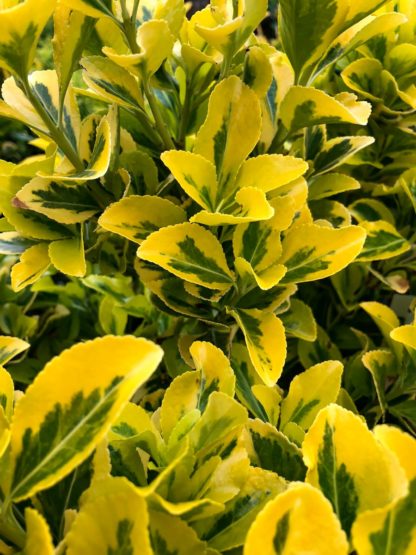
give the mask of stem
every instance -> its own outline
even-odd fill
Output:
[[[134,24],[136,24],[137,14],[138,9],[140,1],[141,0],[134,0],[131,19]]]
[[[289,134],[282,124],[280,125],[276,134],[271,144],[269,149],[269,153],[280,153],[281,150]]]
[[[84,171],[84,166],[78,154],[66,136],[53,120],[46,110],[37,96],[33,91],[26,77],[20,81],[26,96],[42,119],[49,131],[51,137],[68,159],[77,171]]]
[[[24,531],[18,522],[13,514],[13,509],[11,505],[6,506],[6,503],[2,508],[2,515],[0,518],[0,534],[5,538],[20,548],[24,547],[26,539],[26,535]]]
[[[154,118],[155,120],[156,127],[163,141],[164,145],[167,150],[175,149],[175,146],[170,135],[167,127],[161,115],[157,101],[148,83],[148,79],[144,79],[143,82],[144,91]]]
[[[191,106],[191,98],[192,78],[189,83],[187,82],[186,86],[184,103],[183,107],[178,135],[178,141],[181,145],[185,143],[187,127],[188,127],[189,118]]]

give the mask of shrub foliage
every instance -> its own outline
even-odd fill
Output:
[[[224,554],[411,555],[416,552],[416,378],[416,329],[412,291],[415,285],[416,137],[416,3],[412,0],[281,0],[277,3],[264,0],[211,0],[210,6],[188,14],[184,0],[3,0],[0,4],[0,65],[4,73],[0,114],[30,132],[33,154],[17,164],[0,160],[0,365],[0,410],[0,553],[35,555],[207,555]],[[47,30],[53,20],[53,70],[42,67]],[[267,17],[278,38],[268,39],[260,23]]]

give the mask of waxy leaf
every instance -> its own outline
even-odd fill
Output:
[[[16,232],[10,231],[6,232],[0,233],[0,254],[9,255],[20,255],[31,246],[33,246],[33,241],[23,236]]]
[[[62,173],[58,169],[53,175],[44,174],[40,174],[43,178],[55,181],[72,181],[83,182],[97,179],[105,175],[109,167],[114,144],[116,140],[116,132],[115,111],[110,109],[108,115],[103,117],[100,122],[96,131],[95,138],[95,142],[87,165],[84,169],[77,171],[65,171]]]
[[[14,265],[11,271],[11,276],[12,286],[15,291],[19,291],[29,285],[37,281],[48,268],[50,264],[50,260],[48,252],[48,247],[47,243],[39,243],[26,250],[21,256],[19,262]]]
[[[327,361],[315,365],[294,377],[291,382],[288,394],[282,403],[281,410],[280,428],[284,430],[285,425],[290,422],[294,422],[306,430],[310,427],[319,411],[327,405],[336,401],[340,390],[343,367],[340,361]]]
[[[21,77],[26,78],[34,59],[37,43],[45,25],[52,14],[55,7],[55,0],[25,0],[24,2],[16,3],[7,9],[7,3],[5,8],[0,10],[0,27],[2,31],[0,39],[0,66],[4,67],[9,71],[16,74]]]
[[[300,129],[320,124],[341,123],[350,123],[360,125],[366,125],[371,112],[371,104],[361,101],[357,101],[357,97],[354,94],[342,92],[333,97],[320,90],[308,87],[295,86],[289,89],[280,106],[279,114],[282,121],[287,130],[293,132]]]
[[[312,224],[307,224],[295,228],[288,232],[283,242],[283,252],[279,262],[287,267],[287,271],[282,281],[283,283],[302,282],[312,281],[333,275],[351,263],[357,256],[363,247],[366,235],[363,228],[356,226],[348,226],[338,229],[333,229]],[[305,236],[309,239],[305,245]]]
[[[162,357],[162,350],[151,342],[130,336],[122,337],[107,336],[72,347],[48,363],[21,400],[16,408],[11,430],[11,438],[13,477],[7,495],[14,500],[24,499],[56,483],[87,458],[109,429],[123,407],[135,391],[154,371]]]
[[[401,555],[411,555],[416,547],[416,526],[414,516],[416,509],[416,467],[414,463],[416,454],[416,442],[414,438],[398,429],[391,426],[382,425],[375,428],[374,433],[378,440],[396,455],[409,481],[409,491],[405,497],[382,508],[361,513],[353,527],[353,543],[359,555],[387,555],[394,552]]]
[[[20,338],[8,336],[0,336],[0,365],[4,365],[10,360],[30,347],[30,344]],[[2,393],[0,384],[0,399]],[[1,378],[0,383],[1,385]]]
[[[235,377],[227,358],[221,350],[208,342],[196,341],[191,346],[189,350],[194,363],[196,370],[191,372],[186,372],[175,378],[165,393],[161,407],[160,422],[164,437],[168,439],[170,434],[178,422],[188,413],[197,409],[202,412],[205,410],[210,394],[215,391],[220,391],[233,397],[235,386]]]
[[[374,222],[361,222],[360,225],[367,231],[367,237],[363,249],[358,258],[359,261],[364,261],[385,260],[399,255],[409,250],[410,246],[409,242],[396,230],[394,226],[387,222],[381,220]]]
[[[68,555],[115,555],[123,553],[130,555],[153,555],[150,543],[148,528],[149,519],[146,501],[140,495],[138,490],[125,478],[109,478],[97,483],[96,488],[91,491],[76,517],[66,538],[67,551]]]
[[[245,310],[231,310],[230,313],[235,319],[243,332],[250,357],[256,371],[264,383],[269,386],[273,386],[279,378],[282,372],[286,356],[286,339],[283,325],[280,319],[272,313],[264,312],[257,309]]]
[[[335,173],[326,174],[318,176],[309,182],[309,193],[308,198],[311,200],[323,199],[346,191],[355,190],[360,188],[360,183],[355,179],[347,175]]]
[[[212,233],[196,224],[184,223],[173,226],[166,227],[151,234],[140,246],[137,253],[138,257],[158,265],[184,280],[212,289],[224,290],[229,288],[234,280],[233,275],[229,269],[220,243]]]
[[[118,53],[112,48],[107,46],[103,48],[103,53],[110,58],[113,62],[134,74],[147,79],[157,71],[171,52],[174,42],[174,38],[171,33],[167,22],[163,20],[151,20],[143,23],[137,30],[137,43],[140,49],[139,53]]]
[[[74,237],[74,238],[55,241],[49,245],[48,252],[51,263],[55,266],[56,269],[67,275],[78,277],[83,277],[86,273],[86,265],[84,249],[84,245],[82,237]]]
[[[78,11],[73,11],[63,3],[59,2],[55,7],[54,16],[54,27],[53,50],[55,66],[58,75],[60,104],[61,111],[64,102],[67,90],[73,74],[77,70],[82,51],[88,40],[93,26],[93,20]]]
[[[37,510],[30,508],[26,508],[25,512],[26,528],[26,540],[24,550],[25,555],[53,555],[55,551],[50,530],[46,521],[42,515]]]
[[[364,511],[382,507],[406,494],[407,483],[404,473],[395,457],[377,441],[360,418],[349,411],[336,405],[330,405],[321,410],[308,432],[303,443],[304,460],[308,468],[306,481],[320,489],[331,502],[344,530],[349,535],[353,524],[358,515]]]
[[[125,198],[117,202],[110,205],[99,218],[98,222],[104,229],[120,235],[134,242],[139,244],[153,232],[163,227],[181,223],[186,221],[186,212],[179,206],[166,199],[155,196],[138,196],[134,195]]]
[[[213,24],[212,28],[197,23],[195,29],[206,41],[207,43],[215,48],[231,59],[236,52],[240,49],[251,34],[266,16],[267,0],[238,0],[231,6],[227,0],[216,0],[212,6]]]
[[[3,410],[4,415],[7,420],[11,419],[13,411],[14,399],[14,384],[11,375],[0,365],[0,406]],[[3,360],[2,365],[6,362],[4,357],[8,357],[10,353],[10,349],[12,346],[12,342],[19,341],[24,342],[17,338],[6,336],[0,336],[0,352]],[[18,354],[16,351],[19,346],[15,345],[14,351]],[[28,343],[25,348],[29,347]]]
[[[258,420],[249,421],[248,430],[250,435],[251,443],[249,453],[252,464],[261,468],[272,471],[289,481],[304,480],[306,473],[306,468],[302,460],[302,452],[295,444],[291,443],[285,435],[274,428],[271,424],[262,422]]]
[[[219,187],[218,192],[222,199],[228,196],[229,188],[233,183],[241,164],[248,156],[256,145],[260,135],[260,124],[261,120],[260,103],[256,94],[235,75],[224,80],[217,85],[210,97],[207,118],[197,134],[194,151],[215,165]]]
[[[63,0],[63,3],[67,5],[71,9],[79,11],[84,14],[94,18],[99,18],[105,16],[113,17],[112,8],[112,4],[111,0]]]
[[[320,492],[307,484],[292,483],[286,491],[280,494],[267,504],[257,517],[249,531],[244,549],[244,555],[257,555],[261,553],[265,555],[291,555],[297,553],[307,553],[313,555],[348,555],[348,543],[330,504]]]
[[[60,223],[66,224],[70,224],[82,222],[88,219],[96,213],[99,209],[93,197],[85,185],[65,184],[64,182],[52,181],[39,177],[35,177],[20,190],[16,196],[25,208],[29,209],[42,214]]]
[[[305,341],[315,342],[317,335],[317,325],[310,307],[298,299],[291,299],[289,309],[281,313],[280,317],[284,325],[287,334],[298,338]]]
[[[127,70],[121,67],[107,58],[96,56],[81,59],[81,63],[85,70],[83,73],[83,79],[90,89],[99,95],[109,103],[115,102],[121,106],[136,110],[143,107],[143,98],[136,78],[130,74]]]
[[[302,176],[308,170],[308,165],[304,160],[290,156],[286,156],[275,154],[270,154],[250,158],[243,163],[237,177],[237,182],[239,187],[256,187],[267,193],[291,182]]]
[[[361,150],[374,143],[375,141],[374,137],[360,136],[354,136],[350,137],[338,137],[327,141],[325,145],[316,158],[314,162],[314,174],[320,174],[334,169],[340,165],[346,163],[350,157]]]
[[[174,553],[177,555],[208,555],[206,543],[200,540],[193,528],[180,518],[166,514],[160,511],[150,511],[150,538],[153,549],[153,553]]]
[[[284,480],[278,477],[275,473],[251,466],[244,483],[238,495],[227,503],[223,513],[206,520],[201,524],[202,537],[206,540],[211,548],[222,552],[243,545],[250,525],[267,502],[276,495],[282,492],[285,487]]]

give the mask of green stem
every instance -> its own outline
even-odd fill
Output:
[[[140,49],[137,43],[136,36],[136,16],[131,16],[128,12],[126,4],[126,0],[120,0],[121,11],[122,15],[123,22],[122,29],[124,33],[130,48],[133,54],[139,53]],[[138,2],[136,6],[133,7],[133,13],[135,9],[137,15]]]
[[[160,112],[158,104],[156,99],[149,85],[148,80],[146,77],[143,81],[144,92],[149,104],[152,113],[155,120],[156,127],[163,141],[164,145],[167,150],[175,149],[175,146]]]
[[[283,125],[280,125],[276,134],[271,144],[268,152],[271,153],[280,153],[284,144],[284,143],[289,135],[287,131],[284,127]]]
[[[51,137],[68,159],[77,171],[84,171],[84,166],[78,154],[66,136],[53,120],[46,110],[37,96],[33,91],[26,77],[21,83],[24,93],[43,121],[48,129]]]
[[[141,0],[134,0],[134,2],[133,6],[131,19],[134,23],[135,24],[136,22],[138,9],[140,1]]]
[[[24,531],[18,522],[13,514],[13,509],[11,505],[6,506],[6,503],[2,508],[2,514],[0,518],[0,534],[9,541],[20,548],[24,547],[26,539],[26,535]]]
[[[185,97],[183,107],[178,135],[178,140],[179,144],[184,145],[186,137],[186,133],[188,125],[191,108],[191,98],[192,80],[186,84]]]

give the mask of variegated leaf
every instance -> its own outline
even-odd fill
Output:
[[[342,174],[334,173],[328,173],[330,174],[325,174],[312,179],[309,183],[309,193],[308,198],[311,200],[317,200],[326,198],[346,191],[355,190],[360,188],[360,183],[355,179],[353,177]]]
[[[320,90],[308,87],[295,86],[289,89],[280,106],[279,115],[284,125],[288,131],[293,132],[300,129],[320,124],[341,123],[350,123],[360,125],[366,125],[371,112],[371,106],[368,102],[358,101],[354,94],[344,92],[332,97]]]
[[[19,3],[13,3],[9,8],[7,4],[0,10],[0,27],[2,31],[0,39],[0,65],[4,67],[8,70],[23,78],[26,78],[34,59],[38,40],[48,20],[52,14],[55,6],[55,0],[26,0],[25,2]]]
[[[307,484],[299,483],[292,483],[288,489],[269,502],[259,514],[251,527],[249,531],[244,549],[244,555],[256,555],[263,553],[269,555],[289,555],[297,553],[307,553],[313,555],[348,555],[348,542],[332,509],[331,505],[319,491]]]
[[[306,481],[320,489],[331,502],[344,530],[349,536],[353,524],[358,515],[365,511],[382,507],[404,496],[407,490],[407,481],[404,473],[395,457],[377,441],[360,417],[336,405],[329,405],[320,412],[306,435],[303,445],[304,460],[308,468]]]
[[[143,98],[136,78],[130,74],[127,70],[121,67],[107,58],[96,56],[82,58],[81,63],[85,70],[83,73],[83,79],[90,89],[111,103],[115,102],[123,107],[136,110],[143,107]]]
[[[23,340],[17,337],[6,336],[0,335],[0,365],[4,365],[13,358],[23,352],[30,347],[30,344]],[[1,384],[0,386],[0,399],[2,397]]]
[[[281,313],[280,316],[287,334],[303,340],[312,342],[316,340],[317,336],[317,325],[312,311],[310,307],[298,299],[291,299],[289,309]]]
[[[166,199],[155,196],[138,196],[134,195],[125,198],[117,202],[110,205],[99,218],[98,222],[104,229],[120,235],[139,244],[144,240],[152,233],[163,227],[181,223],[186,221],[186,212],[179,206]]]
[[[41,177],[35,177],[20,190],[16,196],[22,207],[29,209],[44,215],[53,220],[63,224],[71,224],[83,222],[95,214],[100,209],[91,193],[85,185],[80,185],[56,181],[50,181]]]
[[[224,80],[217,85],[210,97],[207,118],[197,134],[194,151],[215,165],[218,183],[218,189],[217,198],[226,199],[234,189],[235,178],[242,163],[248,156],[255,146],[259,138],[261,116],[260,103],[256,94],[235,75]]]
[[[78,277],[83,277],[86,273],[86,266],[83,237],[81,235],[73,238],[56,241],[50,243],[48,250],[50,260],[57,270],[67,275]]]
[[[279,262],[287,267],[287,271],[282,281],[283,283],[300,282],[305,282],[324,278],[334,274],[344,268],[354,260],[361,251],[365,241],[366,233],[360,226],[348,226],[338,229],[334,229],[327,227],[322,227],[315,224],[306,224],[289,231],[283,242],[283,251]],[[308,240],[306,245],[304,240],[306,236]]]
[[[48,268],[50,264],[50,260],[48,252],[48,243],[38,243],[25,251],[20,257],[20,261],[14,265],[11,271],[11,277],[12,287],[14,291],[19,291],[29,285],[37,281]]]
[[[266,385],[273,386],[279,378],[282,372],[286,357],[286,339],[283,325],[280,319],[272,313],[264,312],[257,309],[247,310],[240,310],[230,310],[230,314],[234,317],[243,332],[250,357],[256,371],[262,380]]]
[[[416,548],[416,528],[414,516],[416,509],[416,473],[414,461],[416,456],[416,442],[414,438],[398,429],[390,426],[383,425],[375,427],[374,434],[378,440],[396,455],[409,480],[409,491],[405,497],[389,504],[385,507],[365,512],[358,516],[357,520],[353,527],[353,543],[358,555],[387,555],[394,552],[401,555],[411,555]]]
[[[16,408],[11,430],[11,443],[13,476],[7,492],[8,499],[24,499],[56,483],[87,458],[106,433],[135,390],[153,373],[162,356],[162,350],[151,342],[130,336],[122,337],[107,336],[72,347],[48,363],[42,372],[38,374],[32,385]]]
[[[356,260],[367,262],[377,260],[386,260],[404,253],[408,251],[411,247],[410,243],[396,230],[394,226],[387,222],[381,220],[373,222],[361,222],[360,225],[364,228],[367,233],[367,237],[362,251]]]
[[[281,410],[280,428],[284,431],[286,423],[293,422],[299,425],[305,430],[310,427],[319,411],[327,405],[336,401],[341,387],[341,378],[343,370],[342,362],[336,361],[327,361],[315,365],[294,377],[290,384],[289,392],[282,403]]]
[[[63,3],[58,3],[55,8],[54,15],[54,27],[53,50],[55,66],[58,75],[60,104],[60,110],[62,110],[67,90],[73,74],[77,67],[82,54],[82,51],[88,40],[94,23],[92,19],[77,11],[73,11]]]
[[[262,422],[258,420],[249,421],[248,430],[250,437],[250,442],[249,453],[252,464],[263,469],[273,471],[281,477],[289,481],[303,481],[306,474],[306,468],[302,459],[302,452],[295,444],[291,443],[283,433],[275,429],[271,424]]]
[[[149,517],[146,501],[139,492],[127,479],[119,477],[115,478],[110,477],[99,481],[89,494],[76,517],[66,538],[67,555],[114,555],[124,553],[132,555],[153,555],[148,529]]]
[[[52,539],[52,536],[45,518],[36,510],[31,508],[26,508],[25,512],[26,528],[26,538],[24,550],[25,555],[53,555],[55,551]]]
[[[250,525],[267,502],[273,497],[283,491],[285,482],[274,473],[260,468],[250,467],[245,481],[238,495],[227,503],[223,513],[206,520],[198,527],[203,538],[207,540],[208,544],[212,549],[219,550],[220,552],[230,550],[239,546],[243,545]]]
[[[151,20],[143,23],[137,30],[137,43],[139,47],[139,53],[129,53],[127,47],[125,52],[116,52],[112,47],[104,46],[103,53],[107,56],[116,64],[126,69],[135,75],[141,76],[147,79],[156,72],[171,53],[174,42],[174,38],[166,21],[162,20]]]
[[[232,273],[229,269],[220,243],[214,235],[197,224],[185,223],[167,227],[151,234],[140,246],[137,253],[139,258],[156,264],[184,280],[212,289],[222,290],[227,289],[233,284],[234,278]]]
[[[347,163],[348,159],[361,150],[374,143],[375,141],[374,137],[366,136],[351,136],[347,137],[339,137],[328,140],[324,147],[319,153],[314,162],[314,174],[321,174],[330,171],[343,164]]]

